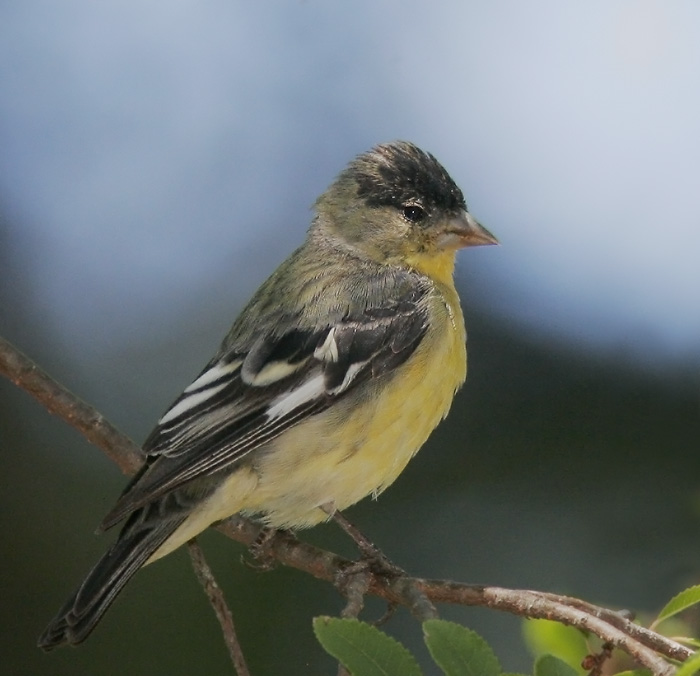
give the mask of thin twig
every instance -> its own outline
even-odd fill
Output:
[[[133,475],[143,463],[144,457],[139,447],[128,437],[119,431],[91,406],[83,401],[55,380],[9,342],[0,337],[0,373],[4,375],[16,385],[34,397],[46,410],[64,420],[83,434],[85,438],[99,448],[127,475]]]
[[[226,602],[224,595],[213,574],[196,539],[192,539],[187,544],[194,570],[197,578],[204,590],[214,611],[221,628],[231,659],[238,676],[250,676],[245,660],[235,629],[231,612]]]
[[[422,622],[431,619],[437,619],[439,616],[437,609],[428,595],[423,588],[418,578],[413,578],[406,576],[395,581],[393,585],[399,591],[399,595],[405,602],[408,608],[415,617]]]
[[[345,572],[341,572],[336,586],[339,587],[346,597],[347,601],[345,608],[341,611],[340,616],[344,618],[357,618],[364,607],[364,597],[368,590],[370,577],[368,570],[363,570],[346,577]],[[351,676],[350,671],[341,663],[338,664],[337,676]]]
[[[540,592],[544,597],[581,610],[598,618],[619,629],[644,645],[672,659],[684,662],[693,652],[681,644],[638,624],[634,623],[623,611],[617,612],[609,609],[596,606],[580,599],[551,593]]]
[[[347,598],[347,602],[345,607],[340,614],[342,618],[357,618],[364,607],[364,597],[368,590],[370,580],[368,571],[364,570],[356,573],[351,573],[348,579],[342,579],[340,585],[341,590]],[[344,573],[340,575],[344,577]]]
[[[602,676],[605,663],[612,657],[614,647],[611,643],[607,642],[601,646],[600,652],[585,656],[581,664],[582,668],[590,673],[586,676]]]
[[[495,587],[481,587],[456,583],[446,583],[441,580],[424,580],[425,590],[429,597],[435,601],[485,606],[502,610],[518,615],[534,618],[555,620],[592,633],[626,652],[642,665],[650,669],[654,675],[669,676],[675,672],[675,668],[657,654],[657,649],[648,647],[641,641],[599,617],[597,613],[584,610],[551,598],[547,594],[526,590],[514,590]],[[676,655],[686,653],[682,659],[687,659],[693,652],[668,639],[657,642],[665,649],[658,651],[667,656],[672,652]]]
[[[416,590],[432,603],[446,603],[494,608],[524,617],[551,619],[586,630],[627,653],[657,676],[671,676],[676,669],[660,656],[683,662],[693,654],[687,647],[633,623],[621,614],[574,598],[541,592],[464,584],[443,580],[426,580],[402,574],[394,576],[378,575],[370,571],[368,593],[409,608],[415,606]],[[8,342],[0,338],[0,372],[31,394],[50,411],[78,429],[126,473],[131,475],[139,467],[142,455],[134,444],[105,420],[94,408],[83,402],[53,380]],[[274,558],[282,564],[299,569],[319,579],[334,582],[341,571],[353,563],[337,555],[300,541],[289,533],[281,532],[266,548]],[[236,515],[218,524],[217,529],[233,539],[249,546],[254,542],[260,530],[259,524]]]

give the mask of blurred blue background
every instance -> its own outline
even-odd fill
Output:
[[[364,504],[349,514],[401,565],[419,574],[586,594],[589,600],[652,609],[697,576],[700,383],[700,226],[697,203],[700,174],[700,5],[694,2],[419,2],[103,2],[28,2],[0,6],[0,331],[137,440],[143,439],[160,413],[205,363],[247,297],[303,238],[313,202],[352,156],[382,141],[405,138],[434,153],[463,188],[472,213],[499,237],[503,246],[463,252],[457,274],[470,332],[470,378],[449,420],[379,504]],[[13,674],[101,673],[114,649],[124,661],[120,673],[227,673],[222,641],[181,554],[141,575],[86,646],[44,657],[33,646],[34,638],[106,544],[90,535],[124,481],[101,455],[7,383],[1,383],[2,527],[8,552],[3,569],[2,643]],[[311,638],[310,617],[340,609],[336,593],[287,570],[259,576],[239,565],[240,548],[213,535],[212,544],[257,674],[333,672]],[[454,615],[494,639],[507,669],[528,668],[514,621],[471,610]],[[401,616],[393,624],[402,640],[419,641],[417,626]],[[329,526],[308,535],[352,553]]]

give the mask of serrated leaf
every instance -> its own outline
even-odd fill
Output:
[[[544,654],[550,654],[560,658],[575,669],[580,675],[586,672],[581,668],[577,668],[588,652],[588,647],[582,633],[576,628],[553,621],[541,619],[530,619],[523,622],[523,634],[526,644],[535,657]]]
[[[578,673],[568,664],[554,655],[541,655],[535,662],[534,672],[535,676],[578,676]]]
[[[415,659],[407,649],[397,641],[375,627],[355,619],[334,618],[324,616],[313,619],[313,626],[315,635],[325,650],[347,668],[353,676],[421,676],[421,671]]]
[[[700,585],[696,585],[681,592],[672,598],[660,612],[652,625],[652,627],[667,619],[700,602]]]
[[[500,676],[501,669],[499,662],[488,643],[477,633],[459,624],[442,620],[433,619],[423,622],[424,640],[434,660],[447,676]]]
[[[677,668],[675,676],[696,676],[700,671],[700,653],[696,653]]]

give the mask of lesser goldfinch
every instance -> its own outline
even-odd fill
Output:
[[[100,526],[105,530],[126,519],[118,538],[43,632],[38,645],[47,650],[64,643],[77,644],[87,637],[122,588],[140,567],[164,556],[217,521],[236,513],[254,516],[273,528],[305,528],[327,519],[333,510],[343,510],[371,493],[374,497],[392,483],[446,413],[466,376],[466,332],[453,276],[456,250],[464,247],[496,243],[496,239],[468,213],[463,194],[435,157],[406,141],[380,145],[354,159],[315,204],[315,213],[305,241],[258,290],[233,325],[213,359],[163,415],[143,446],[148,459]]]

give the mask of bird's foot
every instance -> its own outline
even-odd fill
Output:
[[[354,562],[343,571],[343,575],[352,575],[362,572],[366,572],[385,577],[395,577],[406,575],[405,571],[395,564],[373,543],[338,511],[331,506],[322,507],[341,528],[355,543],[360,553],[360,559]]]
[[[259,571],[264,572],[271,570],[276,567],[277,561],[272,552],[276,540],[283,536],[288,535],[288,531],[267,526],[263,526],[260,531],[254,542],[249,546],[248,551],[253,558],[253,561],[243,560],[245,564],[249,567]]]
[[[341,613],[341,617],[358,617],[364,605],[364,598],[370,586],[371,579],[380,577],[386,579],[395,578],[406,575],[405,571],[395,564],[373,543],[339,512],[332,510],[328,510],[334,520],[352,539],[360,552],[360,558],[348,564],[337,573],[334,581],[337,588],[347,599],[347,604]],[[385,614],[373,623],[378,626],[388,620],[395,610],[395,606],[390,603]]]

